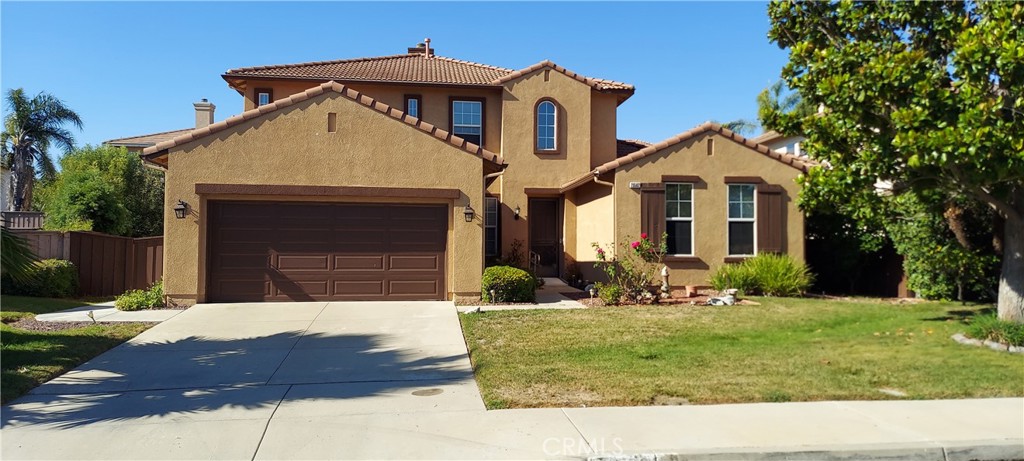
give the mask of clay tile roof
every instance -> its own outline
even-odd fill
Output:
[[[479,157],[499,167],[508,165],[501,156],[414,117],[408,115],[399,110],[377,101],[337,82],[329,81],[310,89],[242,113],[200,129],[189,131],[170,140],[164,141],[143,150],[142,157],[148,161],[166,167],[166,157],[169,149],[202,138],[317,96],[329,92],[335,92],[372,110],[382,113],[395,120],[404,123],[438,139]]]
[[[253,77],[266,78],[315,80],[393,82],[450,85],[462,85],[495,87],[545,67],[558,71],[598,90],[614,90],[632,92],[635,88],[627,83],[582,76],[546,60],[521,70],[515,70],[434,55],[428,57],[422,54],[403,54],[387,56],[237,68],[229,70],[222,76],[229,81]]]
[[[509,81],[517,79],[527,74],[543,68],[549,68],[568,76],[588,85],[597,90],[614,90],[633,91],[634,87],[630,84],[609,80],[587,77],[580,75],[554,63],[548,60],[544,60],[526,68],[508,74],[494,81],[495,84],[502,84]]]
[[[599,166],[591,173],[597,175],[612,171],[622,166],[627,165],[648,156],[656,153],[666,148],[682,142],[709,131],[717,132],[723,136],[754,150],[761,154],[786,164],[796,169],[806,172],[814,164],[807,159],[788,154],[775,152],[763,145],[754,142],[716,123],[708,122],[655,144],[651,145],[622,157]]]
[[[783,153],[778,153],[761,144],[756,143],[716,123],[707,122],[701,125],[655,144],[650,144],[638,150],[599,166],[590,172],[562,185],[560,189],[563,192],[576,188],[598,176],[614,171],[618,168],[659,152],[667,148],[695,137],[706,132],[712,131],[743,145],[755,151],[803,172],[807,172],[815,163],[809,159]]]
[[[145,147],[152,146],[158,143],[169,140],[193,130],[193,128],[184,129],[121,138],[104,141],[103,144],[115,146],[138,147]]]
[[[623,139],[617,139],[617,148],[616,157],[619,158],[649,146],[653,144],[652,143],[645,141],[633,139],[621,140]]]
[[[228,70],[223,76],[227,78],[236,77],[259,77],[305,79],[318,79],[344,81],[375,81],[494,86],[493,81],[513,72],[514,70],[438,56],[427,57],[421,54],[403,54],[388,56],[251,67],[247,67]]]

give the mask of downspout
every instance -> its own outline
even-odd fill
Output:
[[[596,184],[598,184],[614,188],[614,183],[606,181],[603,181],[599,179],[599,174],[598,175],[595,170],[594,178],[593,179]]]

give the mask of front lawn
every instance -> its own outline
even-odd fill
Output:
[[[37,314],[52,312],[84,305],[88,301],[37,298],[1,295],[0,301],[0,390],[3,404],[25,393],[34,387],[75,367],[146,330],[151,325],[136,323],[108,324],[97,324],[55,331],[35,331],[12,327],[9,323],[32,318]]]
[[[827,300],[780,298],[756,298],[760,306],[657,306],[596,308],[577,310],[494,311],[460,316],[478,382],[488,408],[632,405],[913,398],[918,399],[1024,396],[1024,356],[957,344],[949,336],[965,330],[965,320],[979,314],[985,306],[963,306],[953,303],[894,304],[883,300]]]

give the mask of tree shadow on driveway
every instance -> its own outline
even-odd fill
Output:
[[[304,334],[300,330],[242,339],[214,339],[191,336],[175,341],[126,343],[39,387],[3,408],[2,425],[4,429],[32,426],[65,429],[100,423],[145,423],[234,419],[267,419],[283,400],[346,401],[371,409],[381,407],[381,401],[364,398],[411,394],[415,390],[472,382],[473,375],[464,345],[394,345],[395,341],[376,334]]]

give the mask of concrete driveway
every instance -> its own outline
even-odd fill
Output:
[[[42,458],[93,459],[189,458],[252,459],[258,453],[265,458],[305,457],[293,442],[294,431],[310,433],[303,425],[316,419],[316,427],[330,426],[332,418],[350,419],[362,415],[428,412],[484,411],[474,379],[454,305],[449,302],[381,302],[317,303],[221,304],[198,305],[37,389],[3,409],[2,459]],[[329,450],[315,457],[334,457]]]

